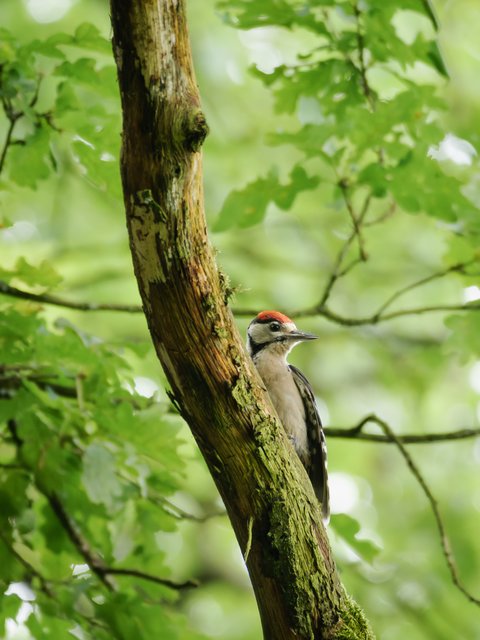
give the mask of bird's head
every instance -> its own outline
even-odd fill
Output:
[[[268,310],[261,312],[250,322],[247,333],[247,348],[252,357],[264,349],[274,350],[276,353],[285,355],[298,343],[302,341],[317,339],[315,335],[303,332],[298,330],[294,322],[287,316],[277,311]]]

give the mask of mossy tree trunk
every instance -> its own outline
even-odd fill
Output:
[[[152,340],[182,414],[191,429],[223,499],[246,561],[260,612],[265,638],[269,640],[320,638],[373,638],[362,613],[344,592],[335,567],[317,503],[305,472],[284,434],[245,350],[226,302],[227,293],[223,279],[217,270],[206,232],[203,199],[200,147],[207,132],[194,75],[183,0],[111,0],[114,53],[117,65],[123,112],[123,143],[121,167],[127,222],[134,267]]]

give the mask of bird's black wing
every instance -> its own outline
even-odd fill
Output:
[[[327,451],[325,438],[312,387],[302,372],[293,365],[289,365],[290,370],[302,398],[305,410],[307,426],[307,430],[310,455],[310,460],[307,471],[313,486],[316,495],[322,506],[322,513],[324,521],[328,523],[329,517],[329,495],[327,465]]]

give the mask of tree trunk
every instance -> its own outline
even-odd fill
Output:
[[[152,340],[180,410],[191,429],[223,499],[248,567],[260,612],[265,639],[364,639],[373,637],[360,609],[346,594],[338,577],[317,502],[304,470],[276,418],[268,398],[246,352],[227,306],[228,290],[216,267],[207,236],[204,213],[200,148],[207,132],[193,69],[183,0],[111,0],[114,53],[117,65],[123,112],[123,143],[121,167],[127,222],[134,267]]]

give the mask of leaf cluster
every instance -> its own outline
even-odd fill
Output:
[[[120,122],[118,104],[118,91],[111,56],[111,45],[100,33],[96,27],[86,22],[77,27],[73,34],[57,33],[43,40],[37,39],[22,43],[18,37],[6,29],[0,29],[0,101],[8,128],[0,159],[0,169],[5,168],[2,178],[22,187],[36,188],[53,173],[74,172],[97,189],[119,196],[118,154]]]
[[[238,0],[218,3],[224,19],[230,25],[243,30],[268,26],[297,32],[301,41],[302,32],[315,35],[315,46],[298,51],[295,63],[283,63],[267,71],[254,67],[251,72],[272,91],[276,113],[294,115],[304,123],[269,135],[267,139],[272,146],[287,145],[294,148],[293,158],[300,154],[301,159],[292,170],[310,178],[285,184],[272,181],[272,174],[228,196],[220,212],[217,229],[258,224],[264,217],[269,203],[274,203],[281,208],[290,208],[299,192],[313,188],[319,181],[331,184],[334,190],[347,192],[350,199],[355,201],[361,193],[372,196],[371,211],[382,200],[393,200],[406,213],[422,213],[450,223],[467,235],[479,233],[478,208],[462,189],[466,176],[450,175],[440,162],[432,158],[432,150],[445,136],[442,118],[446,106],[440,91],[448,75],[437,46],[434,18],[426,3],[415,2],[403,3],[401,9],[395,3],[376,1],[361,3],[354,1],[291,2],[271,0],[256,2]],[[411,41],[412,26],[417,26]],[[278,191],[283,202],[278,203]]]
[[[44,320],[41,307],[33,303],[2,304],[0,319],[0,498],[2,503],[0,545],[3,592],[13,583],[25,583],[34,593],[35,605],[25,624],[34,637],[70,638],[73,627],[80,628],[85,638],[130,638],[140,635],[180,638],[182,623],[168,606],[177,596],[157,540],[159,533],[175,531],[177,523],[166,498],[178,490],[184,464],[178,453],[178,420],[168,413],[168,408],[136,394],[126,353],[79,330],[71,322],[58,318],[52,326]],[[34,286],[47,286],[57,279],[48,263],[35,269],[23,259],[17,268],[2,276]],[[3,597],[1,621],[2,635],[7,618],[15,618],[23,600],[14,593]]]

